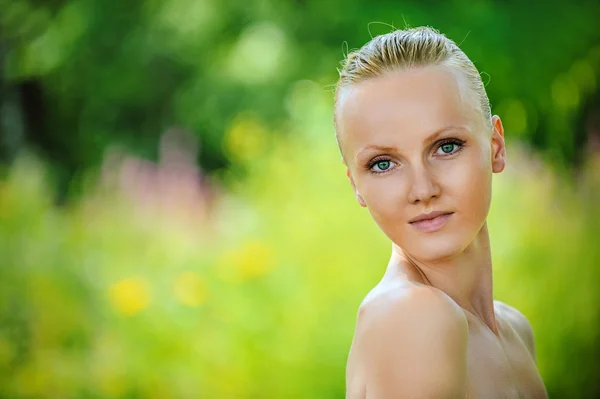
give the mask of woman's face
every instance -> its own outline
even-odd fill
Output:
[[[454,74],[444,67],[427,67],[395,72],[343,88],[338,97],[337,124],[339,139],[347,167],[347,173],[360,204],[367,207],[376,223],[393,242],[414,258],[424,261],[440,260],[462,252],[473,240],[484,224],[490,207],[492,172],[498,173],[504,169],[505,153],[502,123],[496,115],[493,119],[493,133],[485,128],[472,92],[464,87],[465,101],[461,100],[460,90]],[[420,214],[441,211],[451,215],[420,225],[409,222]]]

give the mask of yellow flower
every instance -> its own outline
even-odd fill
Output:
[[[205,301],[206,295],[206,286],[201,276],[197,273],[193,271],[188,271],[180,274],[175,280],[173,286],[173,290],[176,297],[182,304],[193,307],[199,306]]]
[[[251,114],[244,114],[236,116],[225,135],[225,145],[228,152],[236,158],[248,160],[258,156],[262,153],[266,145],[268,134],[259,119],[255,116]]]
[[[275,263],[275,256],[272,247],[263,242],[256,240],[245,242],[242,247],[236,250],[225,253],[221,260],[223,269],[222,275],[232,282],[239,282],[246,279],[258,277],[267,273],[272,269]]]
[[[132,277],[122,280],[109,287],[109,298],[114,309],[120,314],[128,316],[135,314],[147,307],[150,301],[150,294],[147,282],[141,277]]]

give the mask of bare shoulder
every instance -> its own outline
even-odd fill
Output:
[[[497,312],[511,325],[523,341],[529,350],[535,361],[535,346],[533,330],[531,325],[527,318],[517,309],[498,300],[494,300],[494,304]]]
[[[467,320],[461,308],[443,292],[432,287],[402,283],[389,283],[372,291],[361,305],[358,316],[355,337],[355,343],[357,347],[357,361],[361,363],[366,377],[366,397],[370,399],[398,397],[417,397],[464,398],[466,391],[466,371],[468,332]]]
[[[397,324],[399,320],[409,319],[414,322],[402,327],[409,328],[427,322],[440,323],[463,324],[466,326],[466,318],[461,308],[448,296],[443,292],[433,287],[402,282],[397,283],[389,283],[378,286],[370,292],[360,306],[357,321],[357,331],[361,328],[372,329],[381,326],[389,327],[389,324]],[[419,317],[415,321],[415,316],[427,316],[439,316],[435,318]]]

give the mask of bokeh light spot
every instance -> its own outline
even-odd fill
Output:
[[[552,98],[556,108],[562,111],[567,111],[576,107],[579,103],[579,95],[580,97],[579,89],[573,80],[567,76],[558,76],[554,81],[551,88]]]
[[[240,282],[244,280],[255,278],[263,275],[267,273],[274,267],[275,261],[275,256],[273,248],[266,243],[258,240],[252,240],[243,244],[240,248],[227,252],[222,256],[221,263],[225,270],[221,273],[223,277],[232,282]]]
[[[286,51],[286,39],[284,34],[280,28],[273,24],[268,22],[263,22],[249,26],[242,34],[230,54],[228,62],[228,66],[231,76],[245,83],[252,84],[264,83],[276,77],[284,60]]]
[[[258,118],[252,114],[243,114],[237,116],[233,121],[229,129],[226,133],[225,140],[225,146],[230,155],[242,160],[249,160],[261,154],[265,147],[268,135],[268,133]]]
[[[150,294],[147,282],[141,277],[132,277],[121,280],[110,287],[108,292],[110,301],[114,309],[119,313],[123,315],[130,316],[135,314],[146,308],[149,304],[150,300]]]

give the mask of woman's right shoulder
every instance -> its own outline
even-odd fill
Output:
[[[402,281],[394,281],[381,283],[371,290],[360,305],[357,317],[357,325],[362,324],[384,324],[393,323],[397,320],[402,320],[418,318],[436,318],[442,322],[463,324],[467,323],[465,315],[461,308],[445,293],[437,288],[417,283]]]
[[[466,378],[466,358],[468,338],[468,325],[464,312],[452,299],[443,292],[433,287],[408,284],[392,284],[387,286],[377,287],[368,295],[360,306],[354,340],[356,347],[356,359],[364,371],[368,386],[380,393],[372,397],[415,397],[420,392],[428,391],[432,397],[443,397],[438,393],[453,392],[449,397],[464,397]],[[397,381],[411,381],[400,385]]]

